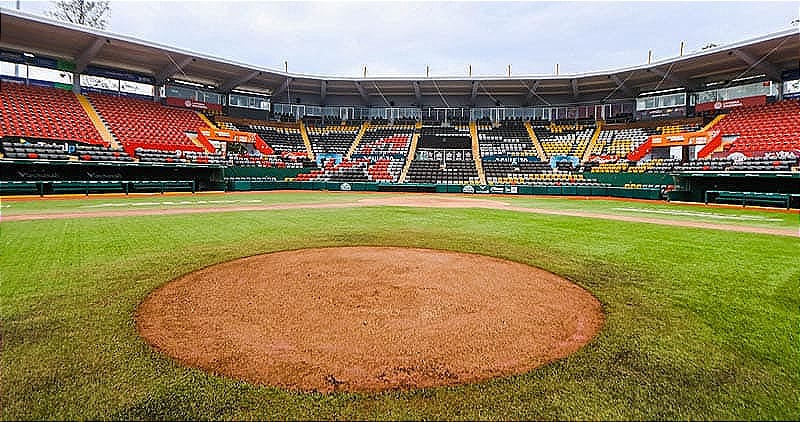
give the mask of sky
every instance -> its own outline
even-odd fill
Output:
[[[710,43],[722,45],[796,27],[792,22],[800,17],[800,5],[797,1],[777,2],[750,1],[728,2],[544,2],[533,1],[492,2],[308,2],[228,1],[206,2],[182,1],[112,1],[107,31],[269,69],[283,70],[286,60],[289,72],[315,75],[361,77],[366,66],[368,76],[424,76],[428,65],[432,76],[466,76],[471,64],[473,76],[506,75],[510,64],[512,75],[553,75],[558,62],[560,74],[600,71],[644,64],[651,49],[654,61],[678,56],[681,40],[686,53],[697,51]],[[40,14],[55,7],[53,1],[20,1],[21,11]],[[0,7],[16,9],[16,1],[0,1]]]

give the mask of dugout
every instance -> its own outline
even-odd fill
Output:
[[[218,165],[149,163],[105,162],[23,160],[0,160],[0,194],[42,194],[66,192],[70,188],[64,182],[73,183],[75,192],[86,191],[80,186],[92,186],[92,192],[122,192],[174,190],[178,185],[170,183],[180,181],[190,191],[224,190],[223,167]]]
[[[800,208],[800,172],[688,172],[672,174],[675,181],[675,191],[670,193],[670,199],[693,202],[705,202],[710,199],[713,203],[715,195],[706,195],[710,192],[747,193],[753,198],[757,198],[759,194],[764,194],[765,199],[772,196],[767,194],[781,194],[790,195],[790,208]]]

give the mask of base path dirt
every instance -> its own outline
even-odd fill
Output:
[[[435,250],[382,247],[343,247],[280,252],[241,259],[209,267],[176,279],[153,292],[140,306],[135,316],[139,332],[150,345],[184,364],[245,381],[303,391],[374,391],[452,385],[523,373],[573,353],[591,340],[604,324],[601,303],[584,289],[555,275],[527,265],[483,256]]]

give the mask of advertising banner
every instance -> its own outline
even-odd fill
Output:
[[[256,143],[256,133],[229,130],[202,128],[198,130],[209,140],[228,142],[247,143]]]
[[[187,108],[201,110],[222,111],[222,106],[219,104],[208,103],[187,99],[172,97],[168,97],[165,99],[165,103],[170,106]]]
[[[486,185],[464,185],[461,190],[462,193],[475,194],[487,194],[491,193],[498,194],[518,194],[519,192],[517,186],[507,185],[496,185],[492,186]]]
[[[701,132],[690,132],[676,133],[665,135],[653,135],[648,138],[652,141],[652,147],[677,146],[694,145],[707,144],[717,133]]]
[[[696,112],[702,112],[716,110],[724,110],[738,107],[749,106],[762,105],[766,104],[766,95],[761,95],[759,96],[746,97],[737,99],[716,101],[696,104],[695,109]]]
[[[795,98],[800,97],[800,80],[794,80],[792,81],[788,81],[784,82],[784,88],[783,95],[784,99]]]
[[[128,72],[101,67],[89,65],[83,73],[89,75],[104,77],[108,78],[128,81],[147,84],[154,84],[154,78],[147,76],[140,75]]]
[[[649,110],[637,111],[637,117],[641,120],[653,119],[658,118],[680,118],[686,116],[686,109],[684,105],[679,107],[665,108]]]
[[[342,162],[344,158],[342,154],[332,153],[317,153],[315,157],[318,167],[322,167],[326,161],[330,160],[334,160],[334,165],[338,165]]]

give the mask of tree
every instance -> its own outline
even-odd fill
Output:
[[[47,15],[56,19],[68,22],[87,26],[100,29],[105,29],[110,8],[109,1],[68,0],[62,0],[54,2],[54,9],[47,12]]]

